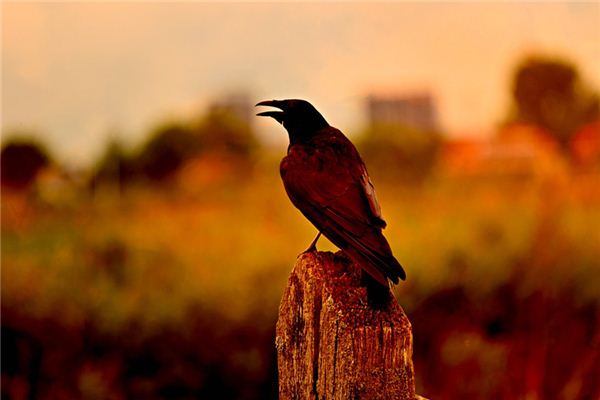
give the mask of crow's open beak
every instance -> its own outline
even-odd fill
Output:
[[[284,116],[285,112],[283,111],[267,111],[256,114],[258,116],[262,116],[271,117],[278,121],[279,123],[283,123]],[[266,101],[262,101],[256,104],[256,106],[268,106],[278,108],[281,110],[284,110],[282,101],[274,100],[268,100]]]

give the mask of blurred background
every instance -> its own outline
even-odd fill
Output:
[[[254,118],[254,103],[265,99],[303,98],[312,102],[332,125],[342,129],[356,144],[371,172],[388,226],[385,233],[409,278],[394,289],[413,326],[417,393],[433,399],[600,399],[600,111],[600,7],[598,3],[469,2],[465,3],[154,3],[2,2],[2,294],[2,399],[277,399],[274,331],[279,301],[297,254],[312,241],[315,231],[286,198],[277,167],[287,148],[287,133],[271,119]],[[321,250],[336,250],[322,238]]]

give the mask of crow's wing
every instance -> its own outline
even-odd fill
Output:
[[[389,245],[380,230],[385,226],[373,186],[368,176],[365,166],[353,145],[344,137],[333,136],[321,139],[328,142],[309,147],[297,145],[291,147],[287,157],[281,163],[281,173],[286,191],[292,202],[326,237],[339,247],[346,250],[352,258],[376,279],[385,285],[387,277],[397,282],[399,277],[404,278],[404,272],[393,256]]]

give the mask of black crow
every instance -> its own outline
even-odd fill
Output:
[[[285,189],[291,201],[318,230],[318,235],[306,251],[315,251],[318,238],[323,234],[333,243],[348,254],[350,258],[379,283],[388,287],[388,279],[398,284],[398,278],[405,280],[405,271],[393,255],[389,245],[382,233],[386,223],[382,218],[379,204],[365,165],[354,145],[337,129],[329,125],[322,115],[306,100],[289,99],[258,102],[257,106],[271,106],[281,110],[261,112],[256,115],[272,117],[284,126],[288,133],[290,142],[287,154],[281,162],[280,171]]]

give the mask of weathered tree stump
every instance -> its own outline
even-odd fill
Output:
[[[375,309],[367,303],[366,287],[361,287],[361,271],[343,253],[313,252],[300,256],[291,274],[280,305],[276,334],[280,400],[293,399],[297,400],[402,399],[415,400],[414,376],[412,361],[412,336],[410,322],[393,296],[381,309]]]

